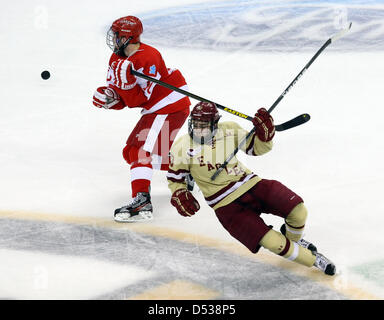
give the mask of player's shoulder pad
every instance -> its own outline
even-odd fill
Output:
[[[189,134],[184,134],[176,139],[173,143],[171,149],[171,151],[174,150],[176,151],[177,150],[184,147],[184,146],[189,145],[190,139],[190,138]]]
[[[226,130],[233,129],[231,130],[236,130],[243,129],[239,124],[233,121],[226,121],[224,122],[219,122],[218,127],[219,129]]]
[[[135,68],[139,68],[147,66],[145,65],[153,64],[153,62],[159,60],[159,57],[161,57],[161,53],[155,48],[151,46],[141,43],[140,48],[131,56],[129,58],[133,63]]]
[[[156,48],[151,46],[144,43],[141,43],[140,48],[139,47],[138,52],[141,52],[145,54],[146,55],[161,55],[161,54]]]
[[[176,139],[172,145],[169,153],[173,158],[174,159],[178,159],[177,162],[181,162],[184,163],[189,161],[188,153],[187,153],[191,145],[191,140],[189,135],[185,134]]]

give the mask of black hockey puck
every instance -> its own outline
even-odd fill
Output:
[[[42,72],[41,75],[42,79],[46,80],[50,78],[50,72],[46,70]]]

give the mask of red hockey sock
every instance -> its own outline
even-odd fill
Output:
[[[144,192],[148,193],[151,181],[150,180],[142,179],[138,179],[131,182],[132,192],[132,196],[133,198],[136,197],[137,193],[140,192]]]
[[[153,170],[151,164],[134,163],[131,167],[131,181],[132,193],[132,197],[136,196],[138,192],[149,192],[149,187],[151,182]]]

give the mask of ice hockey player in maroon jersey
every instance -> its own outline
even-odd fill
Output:
[[[244,166],[237,158],[233,157],[223,171],[212,181],[212,176],[248,133],[235,122],[219,122],[220,117],[216,106],[209,102],[200,102],[192,109],[189,121],[189,133],[177,139],[172,146],[170,153],[170,167],[167,174],[168,184],[172,194],[171,203],[181,215],[188,217],[192,216],[200,209],[200,205],[188,189],[186,179],[190,174],[201,191],[208,205],[212,207],[218,219],[226,230],[252,252],[257,253],[261,247],[292,261],[310,267],[315,266],[328,275],[334,275],[336,271],[335,265],[323,255],[317,252],[317,248],[311,243],[303,239],[303,233],[307,216],[307,210],[301,197],[278,181],[263,179]],[[240,149],[250,156],[259,156],[271,150],[275,130],[272,118],[265,108],[260,108],[254,117],[253,123],[256,128],[255,134],[250,137]],[[284,219],[280,232],[276,231],[270,226],[266,225],[261,217],[261,213],[273,214]]]
[[[160,52],[156,49],[142,42],[140,37],[143,32],[143,25],[139,18],[132,16],[126,16],[114,21],[107,34],[107,43],[113,52],[110,58],[107,76],[107,86],[98,87],[93,97],[93,103],[96,107],[108,109],[120,110],[126,107],[131,108],[141,108],[141,118],[133,129],[123,150],[123,157],[130,166],[132,201],[127,205],[115,210],[114,219],[119,222],[132,222],[152,219],[152,206],[150,194],[150,187],[153,170],[169,170],[168,153],[177,133],[184,123],[189,114],[190,101],[188,97],[132,75],[131,69],[165,82],[182,89],[187,90],[187,83],[179,70],[167,68]]]

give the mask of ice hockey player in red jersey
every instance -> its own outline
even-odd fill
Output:
[[[108,109],[120,110],[126,107],[131,108],[141,108],[141,118],[133,129],[123,150],[123,157],[130,166],[132,199],[129,204],[115,210],[114,219],[119,222],[132,222],[153,219],[153,211],[150,194],[150,187],[153,170],[169,170],[168,153],[177,133],[184,123],[189,114],[190,101],[188,97],[163,87],[137,77],[131,74],[131,69],[185,90],[188,89],[185,79],[179,70],[167,68],[160,52],[153,47],[141,42],[140,36],[143,32],[143,25],[139,18],[132,16],[125,16],[114,21],[107,34],[107,43],[113,52],[110,58],[107,76],[107,86],[98,87],[93,97],[93,103],[96,107]]]
[[[328,275],[334,275],[336,271],[335,265],[323,255],[317,252],[317,248],[311,243],[303,239],[303,233],[307,215],[307,210],[301,197],[278,181],[263,179],[244,166],[237,158],[233,157],[223,171],[212,181],[212,176],[248,133],[235,122],[219,122],[220,117],[216,106],[209,102],[200,102],[192,109],[189,121],[189,133],[177,139],[170,150],[170,167],[167,174],[168,184],[172,194],[171,203],[182,216],[189,217],[194,215],[201,207],[187,187],[186,178],[191,175],[202,193],[208,205],[212,207],[218,219],[225,229],[252,252],[257,253],[261,246],[272,252],[297,263],[310,267],[315,266]],[[260,108],[254,117],[253,123],[256,128],[255,132],[240,149],[250,156],[256,156],[264,154],[272,149],[272,140],[275,133],[275,129],[272,118],[265,108]],[[284,221],[279,232],[266,224],[261,217],[261,213],[267,213],[282,217]]]

